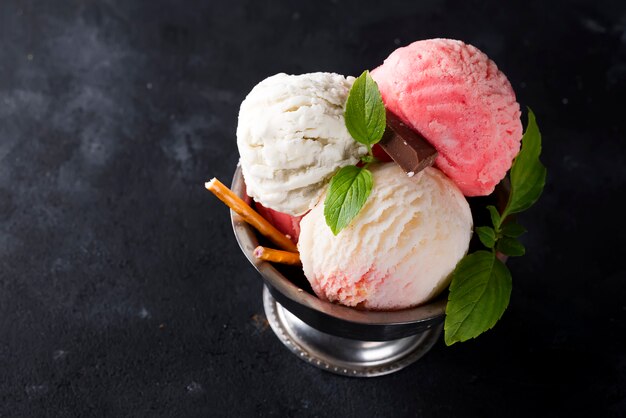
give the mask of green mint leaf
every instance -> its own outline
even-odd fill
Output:
[[[515,238],[520,236],[526,232],[527,232],[526,228],[519,224],[515,222],[509,222],[502,226],[501,231],[503,236]]]
[[[546,169],[540,161],[539,158],[541,151],[541,135],[534,115],[530,107],[528,110],[528,124],[525,132],[522,138],[522,143],[521,150],[516,157],[512,165],[510,176],[511,184],[511,191],[507,205],[502,216],[503,220],[512,213],[517,213],[527,209],[535,203],[542,193],[545,184],[546,174]]]
[[[501,222],[501,218],[499,213],[496,207],[492,205],[490,205],[486,207],[488,209],[490,213],[493,226],[497,229],[499,228]]]
[[[386,127],[386,114],[385,109],[380,92],[376,83],[366,70],[356,79],[350,90],[345,108],[345,124],[351,136],[358,142],[370,146],[378,142],[382,137]]]
[[[326,221],[334,235],[337,235],[342,229],[346,227],[359,212],[365,203],[373,187],[373,177],[370,171],[364,168],[353,166],[345,166],[334,175],[330,182],[329,189],[324,204],[324,213]]]
[[[462,342],[475,337],[492,328],[502,315],[508,305],[512,288],[511,274],[505,264],[500,261],[492,251],[478,251],[464,257],[459,263],[452,274],[452,280],[446,309],[445,330],[445,342],[448,346],[458,342]]]
[[[499,239],[497,243],[497,250],[502,253],[509,256],[523,256],[525,253],[525,247],[519,241],[514,238],[505,236]]]
[[[480,240],[485,246],[489,248],[493,248],[495,244],[496,240],[496,233],[494,229],[490,227],[485,226],[483,227],[476,227],[475,230]]]

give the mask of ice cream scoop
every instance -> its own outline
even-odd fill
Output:
[[[287,236],[291,240],[295,243],[297,243],[300,232],[300,224],[302,217],[301,215],[296,217],[267,208],[258,203],[255,206],[256,211],[264,218],[268,221],[281,232]]]
[[[247,194],[267,208],[294,216],[302,215],[316,205],[330,178],[341,167],[356,163],[367,151],[365,146],[358,143],[350,136],[344,122],[344,105],[354,79],[331,73],[313,73],[298,75],[289,75],[280,73],[267,78],[254,87],[241,104],[237,132],[237,140],[242,171],[247,187]]]
[[[449,284],[449,275],[467,251],[472,233],[472,217],[468,203],[456,185],[436,168],[428,167],[410,178],[396,163],[383,163],[370,166],[374,181],[373,189],[364,207],[348,226],[335,236],[325,222],[323,203],[318,205],[302,219],[298,246],[305,274],[317,296],[324,300],[375,310],[391,310],[416,306],[435,296]]]
[[[466,196],[480,196],[490,194],[509,169],[513,159],[519,151],[522,132],[520,117],[520,108],[508,79],[486,55],[475,47],[456,40],[442,39],[431,39],[416,42],[396,50],[378,67],[370,73],[378,85],[386,107],[397,115],[408,125],[425,137],[438,151],[436,166],[455,182]]]

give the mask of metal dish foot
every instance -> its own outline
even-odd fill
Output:
[[[367,341],[343,338],[322,332],[306,324],[278,303],[264,285],[263,298],[265,314],[273,331],[287,348],[301,359],[323,370],[344,376],[361,377],[373,377],[389,374],[400,370],[416,361],[429,351],[438,339],[442,331],[443,325],[438,325],[416,335],[389,341]]]

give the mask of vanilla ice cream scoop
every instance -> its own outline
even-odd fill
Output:
[[[370,166],[374,181],[372,192],[361,211],[348,226],[335,236],[325,222],[323,202],[319,204],[302,219],[298,246],[305,274],[315,292],[321,299],[376,310],[390,310],[410,307],[423,303],[438,294],[449,284],[450,274],[467,251],[472,233],[473,220],[468,203],[456,185],[438,169],[429,167],[410,178],[394,162]]]
[[[246,183],[248,195],[268,208],[295,216],[302,215],[316,205],[328,182],[334,173],[343,166],[356,164],[367,151],[365,146],[358,143],[349,135],[344,120],[344,106],[354,78],[332,73],[314,73],[298,75],[289,75],[280,73],[270,77],[256,85],[241,104],[237,132],[237,140],[242,171]]]

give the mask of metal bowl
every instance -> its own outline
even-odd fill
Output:
[[[231,210],[231,219],[235,236],[242,251],[264,280],[264,306],[267,318],[275,333],[287,347],[301,358],[320,368],[344,375],[357,376],[375,376],[394,372],[415,361],[431,348],[441,334],[447,298],[445,294],[428,304],[404,310],[382,312],[360,310],[323,301],[314,295],[300,269],[277,266],[253,257],[253,250],[260,243],[256,231]],[[231,187],[232,191],[243,199],[249,202],[240,168],[236,169]]]
[[[239,246],[249,261],[261,275],[265,285],[263,293],[264,310],[271,328],[286,347],[300,358],[315,366],[337,374],[361,377],[372,377],[391,373],[399,370],[416,361],[432,348],[442,332],[447,298],[447,291],[427,304],[412,308],[395,311],[366,311],[334,304],[317,298],[310,287],[300,268],[275,265],[253,257],[254,248],[265,241],[238,215],[231,210],[232,227]],[[469,199],[475,224],[488,224],[488,211],[482,209],[488,204],[493,204],[502,209],[506,203],[510,189],[508,181],[504,180],[491,196]],[[232,191],[250,204],[251,200],[246,193],[244,180],[240,168],[236,168],[231,187]],[[476,244],[475,239],[470,245],[470,251]],[[506,263],[506,257],[499,253],[500,258]]]

